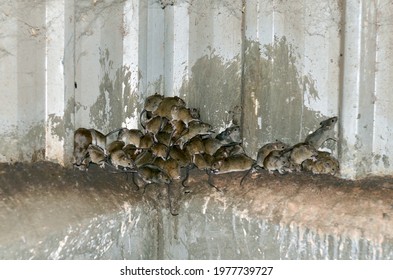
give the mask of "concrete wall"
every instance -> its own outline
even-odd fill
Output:
[[[113,174],[104,169],[91,167],[88,172],[74,171],[49,162],[40,162],[32,165],[22,164],[11,165],[0,164],[0,243],[0,259],[315,259],[393,259],[393,219],[392,199],[393,180],[377,179],[361,182],[344,181],[327,176],[316,177],[295,174],[285,176],[263,175],[263,179],[257,178],[249,179],[241,189],[238,184],[243,174],[239,172],[230,176],[224,175],[213,176],[214,181],[221,193],[208,186],[205,172],[194,170],[190,176],[191,193],[185,194],[180,187],[180,181],[171,185],[170,201],[178,216],[172,216],[169,211],[167,187],[154,185],[147,188],[145,193],[133,191],[131,180],[126,180],[124,174]],[[377,184],[384,188],[374,188]]]
[[[310,0],[289,1],[262,0],[240,1],[185,1],[91,0],[79,1],[50,0],[20,1],[0,0],[0,63],[0,84],[2,99],[0,106],[0,158],[1,162],[48,160],[66,165],[70,164],[72,155],[72,132],[79,127],[94,127],[105,132],[121,126],[138,127],[138,116],[145,97],[158,91],[167,95],[180,95],[193,107],[199,107],[203,119],[213,125],[218,132],[235,122],[243,125],[244,146],[252,157],[265,142],[280,139],[292,144],[302,140],[324,118],[338,114],[340,121],[337,131],[341,140],[326,146],[340,158],[342,178],[360,178],[369,174],[382,175],[393,173],[393,167],[390,163],[393,153],[388,144],[392,134],[391,125],[393,116],[389,109],[393,101],[390,91],[392,80],[393,6],[391,1],[326,0],[318,3]]]

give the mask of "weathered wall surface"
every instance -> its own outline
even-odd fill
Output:
[[[340,42],[343,25],[341,21],[342,7],[339,1],[275,1],[255,0],[246,2],[245,22],[244,87],[244,111],[243,130],[246,146],[251,153],[255,153],[263,144],[278,139],[291,144],[299,143],[312,131],[316,129],[321,120],[331,116],[338,115],[339,101],[339,85],[341,61],[340,54]]]
[[[203,120],[212,124],[217,133],[234,123],[243,125],[244,146],[251,156],[255,156],[257,149],[265,143],[277,139],[293,144],[300,141],[318,126],[319,120],[338,114],[340,122],[337,128],[339,142],[329,142],[326,147],[339,157],[342,177],[359,178],[372,174],[381,175],[393,173],[392,152],[389,146],[393,116],[389,109],[393,101],[390,91],[392,78],[392,34],[393,4],[388,0],[377,1],[329,0],[318,2],[308,0],[290,1],[261,0],[241,1],[173,1],[139,0],[77,1],[52,0],[20,1],[0,0],[0,30],[3,35],[0,39],[0,84],[2,100],[0,107],[0,161],[7,162],[46,159],[66,165],[70,164],[72,156],[72,133],[78,127],[94,127],[104,132],[123,126],[138,128],[138,117],[145,97],[157,91],[169,96],[178,95],[184,98],[189,106],[200,108]]]

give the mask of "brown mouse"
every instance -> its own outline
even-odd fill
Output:
[[[337,122],[338,118],[336,117],[332,117],[330,118],[325,120],[321,122],[320,123],[320,127],[312,133],[307,136],[304,142],[305,143],[311,145],[316,149],[320,148],[324,142],[330,139],[336,141],[334,137],[334,127]]]
[[[144,193],[145,191],[147,186],[151,184],[160,184],[158,185],[164,184],[167,186],[168,194],[168,200],[170,209],[170,213],[175,216],[176,215],[178,215],[178,213],[174,212],[172,208],[172,205],[170,197],[170,185],[172,181],[169,175],[163,170],[155,165],[151,164],[145,164],[137,169],[137,173],[140,178],[145,182],[144,189]],[[135,182],[134,175],[133,177],[133,181],[135,185],[139,188],[138,184]],[[135,174],[134,172],[133,175]]]
[[[183,149],[183,145],[194,137],[198,135],[205,135],[213,133],[211,125],[206,123],[192,121],[194,122],[189,123],[189,125],[182,135],[174,144],[178,144]]]
[[[265,169],[271,174],[275,171],[277,171],[281,174],[285,174],[288,170],[289,162],[289,160],[287,156],[283,154],[283,151],[277,150],[273,150],[264,158],[263,167]]]
[[[185,144],[183,150],[185,150],[190,156],[190,157],[196,154],[201,154],[205,152],[205,149],[201,138],[197,136],[195,136],[189,141]]]
[[[170,146],[171,142],[171,134],[166,132],[161,131],[160,133],[159,131],[159,133],[155,135],[155,138],[158,143],[161,143],[167,146]]]
[[[117,169],[118,169],[123,166],[123,169],[127,169],[125,168],[131,169],[133,166],[133,162],[131,158],[123,149],[124,145],[126,144],[122,141],[117,140],[107,145],[107,151],[109,154],[109,160],[112,165]]]
[[[161,143],[154,143],[152,147],[150,149],[152,153],[155,158],[159,158],[166,159],[167,157],[167,151],[168,147],[165,145]]]
[[[173,96],[175,97],[165,97],[160,103],[157,108],[153,112],[153,116],[156,116],[165,117],[170,120],[172,120],[172,116],[171,112],[172,106],[176,105],[177,106],[184,106],[187,104],[182,99],[177,96]]]
[[[168,121],[168,119],[157,116],[152,117],[152,118],[145,122],[145,128],[146,132],[149,132],[155,135],[160,131],[161,131],[162,127],[165,126]]]
[[[154,157],[151,151],[149,150],[145,150],[138,154],[134,161],[134,164],[138,167],[139,167],[146,164],[150,164],[154,161]]]
[[[165,160],[165,159],[160,158],[156,158],[153,163],[153,164],[157,166],[163,170],[170,176],[172,180],[176,180],[180,179],[181,176],[180,167],[178,163],[175,159],[170,158]]]
[[[140,155],[141,150],[134,145],[132,144],[128,144],[123,147],[123,150],[128,156],[130,158],[134,161],[137,157],[139,153]]]
[[[138,147],[141,149],[148,149],[152,147],[154,143],[154,138],[153,134],[149,133],[145,133],[140,139],[140,142]]]
[[[262,146],[258,151],[257,155],[256,164],[261,167],[263,167],[263,164],[264,160],[268,154],[274,150],[282,151],[283,150],[288,148],[290,147],[286,144],[280,141],[276,140],[276,142],[268,143]]]
[[[254,162],[254,160],[245,154],[235,154],[223,159],[216,160],[212,165],[212,171],[216,174],[221,174],[225,173],[242,171],[246,171],[250,169]]]
[[[281,151],[290,147],[286,144],[280,141],[276,140],[276,142],[268,143],[262,146],[258,151],[256,160],[252,166],[242,178],[240,182],[240,186],[249,173],[259,167],[264,169],[264,161],[267,156],[273,151]],[[284,168],[287,164],[287,159],[278,157],[274,158],[273,155],[270,160],[268,160],[266,164],[269,169],[272,170],[277,170],[281,173],[284,172]]]
[[[203,140],[203,141],[205,152],[206,154],[213,155],[216,153],[219,148],[221,148],[222,144],[218,139],[210,137],[207,138]]]
[[[107,161],[107,157],[103,149],[100,147],[96,145],[90,144],[87,149],[89,157],[86,159],[86,166],[88,166],[90,162],[91,162],[100,166],[100,168],[104,168]]]
[[[92,142],[92,136],[90,130],[83,128],[78,128],[74,133],[74,148],[73,152],[74,160],[74,166],[78,167],[82,165],[83,161],[86,157],[88,152],[87,150],[89,146]]]
[[[318,155],[316,156],[316,160],[308,159],[302,162],[302,166],[303,170],[311,172],[314,174],[326,174],[335,175],[339,170],[339,163],[337,159],[333,157],[330,153],[326,152],[318,151]]]
[[[304,161],[308,159],[314,159],[317,155],[318,153],[316,149],[312,145],[305,143],[299,143],[289,148],[289,158],[292,163],[299,165]]]
[[[144,129],[145,128],[142,122],[142,117],[145,112],[148,114],[156,110],[161,102],[164,98],[164,96],[157,93],[155,93],[155,94],[148,97],[145,100],[144,106],[142,111],[140,114],[141,125]],[[150,116],[147,116],[147,118],[150,118]]]
[[[136,146],[137,147],[141,146],[140,145],[140,142],[143,135],[142,131],[141,131],[137,129],[130,129],[124,128],[120,130],[118,135],[117,140],[123,141],[125,144],[126,145],[131,144]]]
[[[199,119],[195,119],[188,108],[181,106],[173,105],[171,109],[171,114],[172,120],[179,120],[183,121],[187,127],[189,123],[193,121],[197,121]]]
[[[173,145],[175,146],[172,146],[169,153],[169,157],[176,160],[178,163],[180,167],[186,167],[191,163],[191,159],[190,156],[177,145]]]

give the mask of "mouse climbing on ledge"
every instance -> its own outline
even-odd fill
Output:
[[[74,134],[74,165],[77,169],[88,171],[89,164],[96,164],[111,173],[124,173],[128,182],[128,175],[133,174],[133,190],[139,191],[139,185],[144,189],[151,185],[166,185],[168,189],[168,198],[171,215],[178,215],[172,206],[173,201],[171,197],[172,187],[180,186],[184,187],[184,193],[191,193],[195,181],[189,180],[189,171],[193,168],[205,171],[208,176],[207,185],[221,192],[225,191],[225,186],[213,184],[214,175],[234,172],[246,172],[240,182],[240,186],[250,172],[261,169],[267,170],[271,174],[286,174],[292,172],[306,171],[315,174],[336,174],[339,170],[339,163],[329,152],[319,150],[324,143],[329,140],[336,140],[334,133],[334,128],[339,118],[332,117],[320,122],[320,127],[306,137],[304,141],[293,145],[289,145],[279,140],[263,145],[258,151],[256,161],[245,152],[243,145],[242,128],[237,121],[230,122],[223,131],[216,133],[212,125],[203,121],[198,108],[188,108],[184,100],[178,96],[166,97],[157,93],[146,98],[143,109],[140,115],[140,125],[143,129],[136,127],[122,127],[114,130],[105,135],[96,129],[78,128]]]

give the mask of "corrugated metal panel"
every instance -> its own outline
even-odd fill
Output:
[[[144,98],[158,91],[167,95],[179,95],[185,99],[190,107],[199,107],[203,119],[213,125],[218,132],[234,122],[242,122],[245,149],[254,157],[258,147],[277,138],[292,144],[301,140],[318,126],[319,120],[338,114],[340,121],[337,131],[341,139],[336,143],[330,142],[327,147],[339,156],[342,167],[342,176],[352,178],[373,174],[392,174],[390,141],[393,116],[389,109],[393,101],[391,93],[393,54],[393,3],[388,0],[373,1],[335,0],[316,1],[306,0],[288,1],[264,0],[234,1],[181,0],[175,1],[104,0],[68,1],[18,1],[0,0],[1,37],[0,42],[0,82],[3,101],[0,105],[0,161],[47,159],[65,164],[70,163],[73,130],[79,126],[94,127],[105,132],[120,126],[137,127],[139,114]]]

